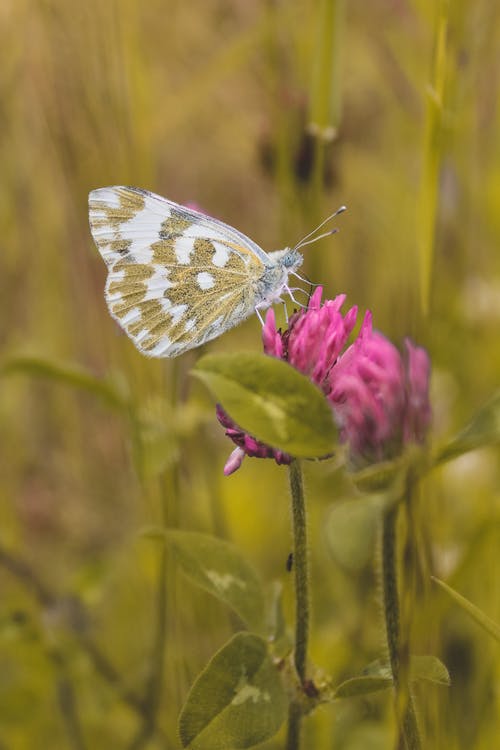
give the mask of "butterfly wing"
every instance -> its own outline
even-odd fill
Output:
[[[253,312],[256,302],[255,294],[256,284],[271,261],[268,255],[248,237],[222,222],[143,190],[126,187],[112,187],[94,190],[89,197],[90,228],[97,246],[109,269],[105,295],[111,314],[144,354],[159,357],[175,356],[214,338],[243,320]]]

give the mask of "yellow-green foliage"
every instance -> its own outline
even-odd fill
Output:
[[[224,479],[221,469],[233,445],[225,439],[203,387],[188,375],[200,350],[172,362],[143,359],[110,318],[103,299],[105,269],[87,230],[87,193],[111,183],[143,186],[178,202],[192,201],[243,231],[268,250],[294,244],[322,218],[345,202],[350,210],[337,219],[340,234],[306,250],[306,273],[332,296],[345,291],[349,303],[373,310],[375,326],[399,343],[408,334],[429,349],[433,364],[434,442],[449,438],[498,386],[500,370],[500,111],[498,106],[500,13],[492,0],[368,2],[181,0],[12,0],[0,6],[0,280],[2,361],[12,361],[0,380],[0,745],[7,748],[177,748],[176,721],[191,682],[236,627],[225,608],[185,579],[160,541],[140,530],[158,524],[216,534],[234,541],[266,581],[283,580],[287,615],[291,616],[291,577],[284,566],[291,548],[286,469],[266,460],[247,459],[237,475]],[[425,480],[412,518],[420,575],[402,595],[405,622],[412,621],[412,651],[439,656],[451,672],[451,688],[430,685],[416,694],[428,748],[493,748],[499,740],[499,646],[430,579],[434,573],[499,623],[498,553],[500,538],[498,449],[486,448],[451,462]],[[344,545],[340,561],[330,540],[332,506],[354,492],[333,462],[306,464],[313,605],[311,658],[340,683],[383,654],[376,555],[359,544],[373,545],[373,529],[353,522],[351,551]],[[389,693],[325,706],[305,721],[305,748],[382,749],[391,747],[393,724]],[[213,343],[208,351],[261,350],[260,325],[255,317]],[[320,120],[307,136],[311,106]],[[264,746],[275,750],[283,745],[281,735]]]

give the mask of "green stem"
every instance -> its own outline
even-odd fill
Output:
[[[295,634],[294,663],[301,685],[306,683],[307,656],[309,621],[308,565],[307,552],[307,531],[305,502],[301,467],[299,461],[293,460],[289,467],[289,478],[292,506],[292,519],[294,550],[293,560],[295,575]],[[286,750],[299,750],[300,744],[300,732],[302,716],[301,705],[297,702],[292,702],[289,712]]]
[[[167,625],[169,600],[167,596],[169,588],[169,563],[167,544],[162,544],[159,552],[157,585],[154,612],[154,633],[149,673],[145,686],[144,704],[145,708],[144,719],[129,745],[127,750],[141,750],[149,745],[155,731],[165,683],[165,665],[167,646]],[[178,524],[178,463],[160,475],[158,488],[160,525],[164,530]],[[163,384],[169,394],[171,407],[175,407],[180,402],[179,385],[181,379],[179,373],[179,363],[177,362],[170,368],[170,381]]]
[[[318,23],[318,32],[313,61],[313,75],[310,98],[310,128],[323,143],[333,140],[337,133],[341,117],[341,86],[342,82],[341,63],[341,48],[343,40],[345,23],[345,5],[344,0],[322,0],[319,10]]]
[[[305,502],[301,467],[299,461],[295,460],[289,466],[289,477],[292,500],[292,514],[294,546],[295,594],[295,640],[294,661],[297,673],[302,684],[306,681],[307,652],[309,621],[308,567],[307,550],[307,535]]]
[[[139,750],[147,745],[154,733],[164,685],[164,672],[167,638],[167,577],[168,571],[167,548],[166,544],[162,544],[159,552],[160,556],[158,563],[158,574],[155,609],[155,632],[151,658],[150,673],[146,684],[144,702],[146,709],[144,720],[129,746],[129,750]],[[166,478],[162,477],[160,489],[161,499],[161,524],[163,528],[167,529],[167,518],[168,492],[166,486]]]
[[[403,746],[401,739],[408,750],[421,750],[421,743],[413,700],[407,679],[408,671],[407,659],[403,665],[401,657],[402,653],[401,647],[399,601],[397,581],[396,532],[396,526],[398,514],[398,505],[390,508],[385,512],[383,520],[382,553],[383,588],[384,609],[388,649],[395,693],[396,708],[399,730],[399,738],[398,747]]]
[[[300,706],[295,702],[290,702],[287,729],[286,750],[299,750],[300,746],[300,731],[302,719],[302,712]]]
[[[418,239],[418,256],[420,267],[420,291],[422,312],[427,315],[429,310],[433,264],[435,249],[435,236],[436,220],[439,204],[439,178],[440,168],[443,157],[443,126],[445,107],[446,84],[449,50],[448,29],[450,0],[438,0],[434,5],[436,20],[434,60],[431,78],[429,82],[426,106],[423,152],[423,166],[419,202],[419,221],[420,235]]]
[[[48,655],[54,666],[57,672],[57,678],[56,685],[59,708],[63,719],[67,734],[68,742],[72,750],[85,750],[86,746],[80,721],[75,688],[68,671],[63,654],[56,647],[49,650]]]

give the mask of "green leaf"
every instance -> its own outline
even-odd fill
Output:
[[[378,659],[369,663],[363,670],[362,676],[367,676],[380,678],[392,680],[392,673],[391,668],[389,662],[383,659]]]
[[[392,678],[389,676],[387,677],[371,675],[367,675],[349,679],[339,685],[335,691],[333,698],[348,698],[361,696],[387,689],[392,686]]]
[[[262,354],[246,353],[221,355],[206,355],[199,360],[193,373],[206,384],[234,421],[243,429],[258,439],[274,447],[298,457],[321,457],[333,452],[337,435],[331,410],[324,395],[310,380],[285,362]]]
[[[346,698],[357,697],[380,691],[392,686],[392,674],[390,666],[387,661],[380,659],[372,662],[363,670],[363,674],[345,681],[335,690],[334,698]],[[450,676],[445,666],[437,657],[430,655],[417,656],[413,655],[410,658],[410,678],[411,682],[425,681],[448,686],[450,682]]]
[[[476,606],[464,597],[442,581],[432,576],[432,580],[434,581],[454,599],[456,603],[486,631],[490,635],[496,640],[500,642],[500,627]]]
[[[362,674],[347,680],[336,688],[333,698],[347,698],[361,696],[387,689],[392,686],[392,674],[391,669],[388,663],[382,660],[374,660],[364,669]]]
[[[423,680],[439,684],[446,685],[450,685],[450,677],[448,671],[442,662],[436,657],[432,655],[410,655],[410,680],[413,682]],[[365,668],[364,673],[376,677],[387,677],[392,681],[392,676],[390,664],[385,660],[379,659],[372,662]]]
[[[251,747],[271,737],[277,732],[285,718],[288,702],[279,675],[268,654],[265,641],[256,635],[245,633],[238,633],[218,651],[197,679],[190,691],[179,720],[179,730],[182,746],[191,750],[234,750]]]
[[[445,446],[438,451],[435,457],[435,463],[443,463],[463,454],[482,447],[500,443],[500,392],[497,392],[485,405],[480,408],[467,426],[453,439]]]
[[[36,356],[19,356],[10,358],[3,362],[0,368],[0,374],[6,376],[20,374],[47,378],[91,393],[99,397],[110,406],[122,410],[128,408],[130,400],[127,386],[123,379],[116,376],[110,376],[99,378],[80,366]]]
[[[436,657],[432,655],[413,655],[410,659],[410,679],[413,681],[425,681],[447,686],[451,685],[450,675],[445,665]]]
[[[253,568],[240,553],[236,547],[229,543],[211,536],[195,532],[172,530],[163,531],[168,544],[172,545],[177,559],[184,573],[196,584],[232,608],[249,628],[260,632],[263,628],[265,604],[263,591],[258,576]]]

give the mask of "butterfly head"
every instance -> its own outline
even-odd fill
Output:
[[[286,248],[281,262],[284,268],[286,268],[289,272],[293,272],[302,265],[303,261],[303,257],[301,253],[296,249],[292,249]]]
[[[303,262],[303,256],[297,249],[291,248],[286,248],[279,251],[270,252],[269,255],[271,257],[273,265],[276,265],[285,270],[287,275],[301,266]]]

